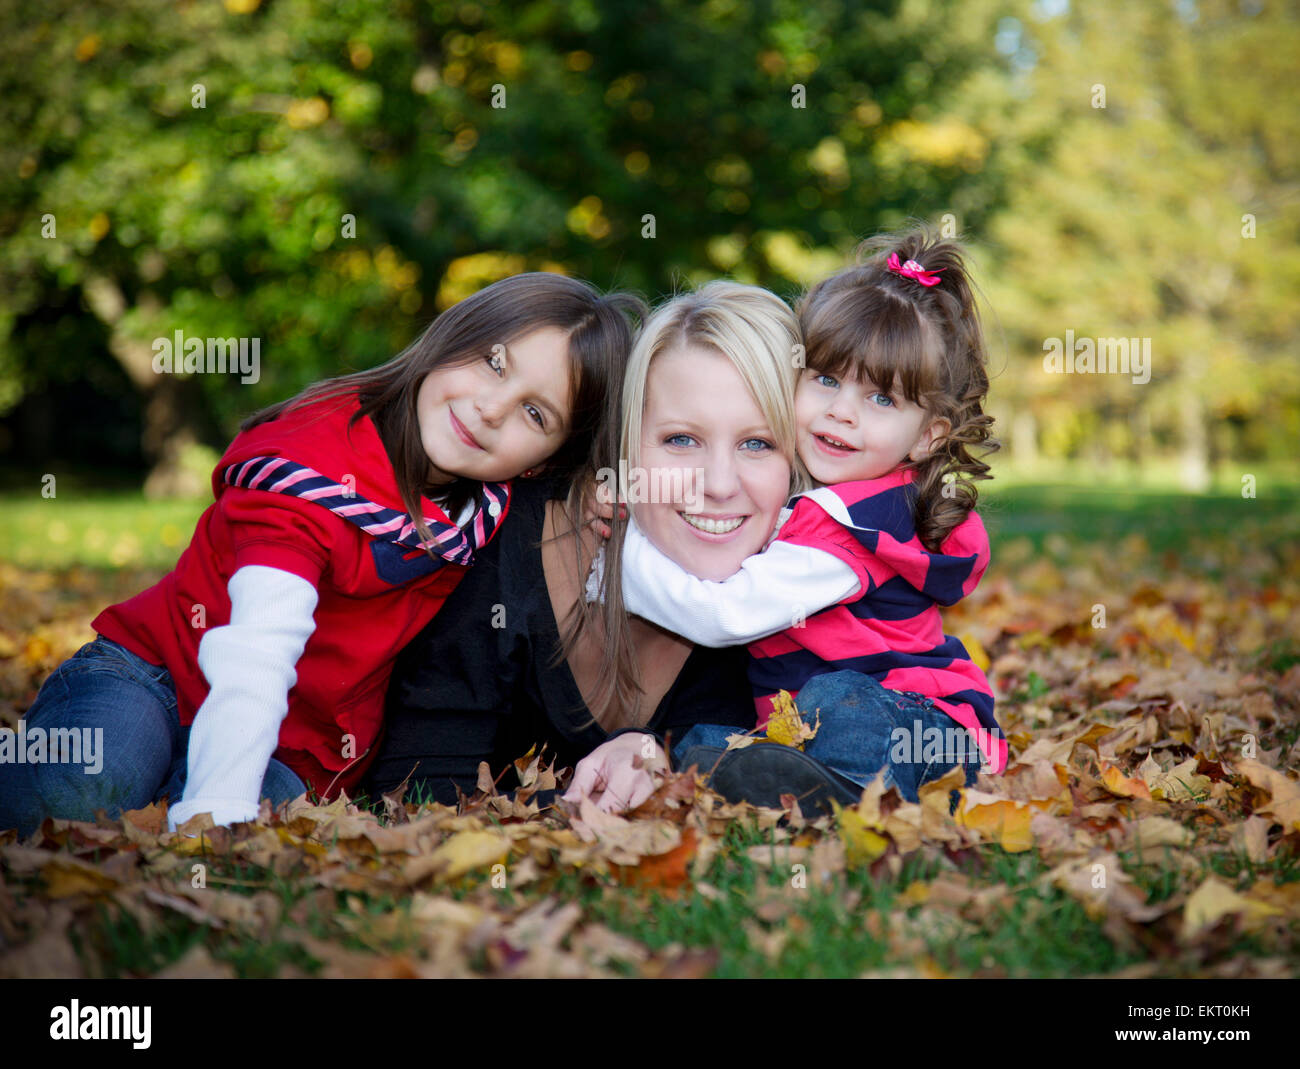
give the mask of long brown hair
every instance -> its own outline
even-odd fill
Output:
[[[970,451],[979,446],[981,458],[1001,447],[990,431],[993,419],[982,410],[989,387],[986,346],[961,242],[940,237],[933,229],[922,223],[904,233],[877,235],[858,246],[855,264],[814,285],[797,304],[809,367],[839,378],[856,377],[889,394],[894,388],[931,417],[945,419],[951,428],[925,457],[902,463],[901,468],[914,470],[916,534],[922,543],[934,552],[977,504],[975,481],[990,478],[988,465]],[[927,286],[889,270],[890,253],[903,265],[911,259],[939,277],[939,284]]]
[[[601,294],[590,284],[553,273],[529,272],[502,279],[465,298],[440,314],[410,346],[381,366],[314,383],[290,399],[269,406],[243,421],[242,430],[276,418],[296,406],[356,394],[362,403],[348,425],[371,415],[388,454],[402,499],[423,540],[431,538],[419,500],[428,490],[429,459],[421,442],[416,404],[420,384],[431,370],[467,363],[488,355],[496,344],[506,344],[545,326],[567,331],[572,386],[570,434],[546,465],[557,478],[573,478],[586,461],[603,416],[607,392],[620,383],[633,336],[629,316],[644,317],[647,306],[638,296],[626,293]],[[446,512],[453,517],[476,494],[478,482],[460,477],[447,486],[438,488]]]

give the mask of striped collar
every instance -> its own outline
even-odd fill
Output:
[[[354,488],[334,481],[311,468],[279,456],[256,456],[227,466],[222,473],[222,480],[230,486],[298,496],[328,509],[377,539],[419,549],[429,549],[449,562],[467,566],[473,563],[475,551],[487,544],[508,507],[510,491],[509,483],[480,483],[474,510],[461,528],[445,519],[425,518],[433,538],[422,543],[414,521],[408,513],[380,505],[359,495]]]

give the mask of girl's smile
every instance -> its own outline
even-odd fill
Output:
[[[450,416],[450,421],[454,431],[467,445],[480,450],[483,448],[476,439],[456,416],[449,404],[448,409]]]

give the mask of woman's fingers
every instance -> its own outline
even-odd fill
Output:
[[[582,798],[591,796],[597,793],[604,778],[601,762],[584,759],[576,767],[573,781],[570,787],[562,797],[565,801],[574,802],[580,802]]]
[[[621,811],[635,808],[648,798],[653,791],[653,780],[648,771],[626,764],[616,769],[602,798],[602,807],[607,811]]]

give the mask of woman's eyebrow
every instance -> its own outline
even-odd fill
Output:
[[[660,432],[668,427],[675,427],[694,432],[708,432],[716,429],[716,425],[679,417],[666,417],[652,422],[648,421],[642,425],[656,432]],[[745,438],[757,435],[771,437],[774,433],[768,424],[760,423],[742,428],[736,432],[737,438]]]
[[[707,429],[708,424],[703,422],[697,422],[693,419],[674,415],[664,417],[651,421],[645,421],[645,425],[657,429],[669,426],[677,426],[693,430],[700,430]]]

